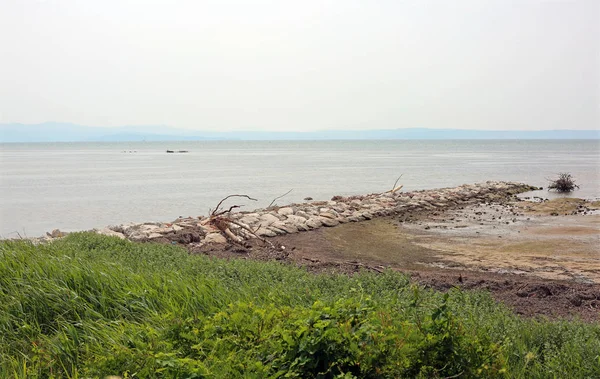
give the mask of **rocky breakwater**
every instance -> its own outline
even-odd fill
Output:
[[[345,197],[335,196],[329,201],[316,201],[279,207],[274,207],[247,212],[225,212],[217,218],[213,216],[193,218],[180,218],[170,223],[158,223],[128,224],[107,227],[96,231],[101,234],[110,235],[137,241],[149,241],[200,246],[198,245],[233,242],[242,244],[244,240],[257,238],[262,239],[274,236],[311,230],[323,227],[334,227],[342,223],[357,222],[378,217],[412,214],[448,209],[470,203],[500,201],[511,198],[517,194],[538,188],[521,183],[488,181],[484,183],[448,188],[410,192],[393,192]]]

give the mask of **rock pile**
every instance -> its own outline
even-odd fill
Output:
[[[272,237],[284,234],[301,232],[323,227],[333,227],[341,223],[356,222],[374,218],[415,212],[447,209],[468,203],[498,201],[519,193],[538,189],[521,183],[487,181],[489,182],[443,189],[363,195],[346,197],[336,196],[330,201],[315,201],[281,207],[275,207],[247,212],[232,213],[227,216],[236,223],[230,223],[229,228],[238,236],[244,239]],[[112,226],[95,231],[102,234],[138,241],[151,241],[190,244],[225,243],[228,239],[223,232],[206,221],[206,217],[181,218],[169,223],[158,223],[128,224]]]

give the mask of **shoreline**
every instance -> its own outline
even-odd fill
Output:
[[[344,223],[364,221],[379,217],[422,212],[437,209],[442,210],[474,202],[487,202],[505,200],[518,194],[539,189],[536,187],[521,183],[488,181],[488,182],[455,187],[407,192],[389,191],[382,193],[344,197],[335,195],[330,201],[312,201],[304,203],[295,203],[284,206],[275,206],[248,211],[235,212],[235,197],[231,199],[224,205],[234,207],[230,212],[222,211],[229,225],[215,225],[210,216],[202,216],[195,218],[179,218],[171,222],[154,222],[121,224],[93,230],[98,233],[138,241],[150,241],[174,235],[182,237],[179,243],[200,245],[214,243],[240,242],[257,238],[266,238],[312,230],[324,227],[333,227]],[[67,234],[57,229],[41,239],[48,240],[61,237]]]
[[[487,182],[435,189],[401,192],[402,185],[391,191],[346,197],[334,195],[330,201],[319,200],[257,209],[250,211],[242,211],[236,212],[235,197],[224,204],[228,206],[234,205],[230,212],[223,212],[227,220],[232,222],[227,225],[234,235],[209,222],[210,216],[181,217],[169,222],[131,222],[86,230],[65,232],[57,228],[43,236],[25,238],[37,242],[48,242],[75,232],[89,231],[136,241],[150,241],[173,235],[182,235],[180,243],[200,245],[211,243],[241,242],[246,240],[266,238],[318,229],[324,227],[331,227],[350,222],[359,222],[375,218],[437,210],[444,211],[466,204],[505,201],[509,199],[540,204],[550,199],[537,196],[541,188],[518,182],[488,181]],[[551,196],[551,200],[562,199],[576,199],[593,203],[598,200]],[[527,192],[531,196],[521,196]]]
[[[521,183],[503,182],[488,182],[449,188],[408,192],[392,192],[346,197],[335,197],[329,201],[313,201],[235,213],[235,197],[211,215],[194,218],[180,218],[170,223],[130,223],[93,230],[97,233],[143,243],[156,243],[182,246],[191,254],[201,254],[216,258],[267,261],[277,261],[302,267],[311,272],[332,272],[352,274],[365,270],[379,272],[389,270],[402,272],[424,286],[444,290],[455,287],[489,291],[496,300],[508,304],[517,314],[555,318],[580,317],[585,320],[599,320],[600,301],[600,203],[576,198],[547,199],[537,198],[525,200],[519,195],[538,188]],[[53,234],[33,241],[40,243],[49,242],[68,234],[55,230]]]

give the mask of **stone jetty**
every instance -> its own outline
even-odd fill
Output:
[[[355,222],[381,217],[448,209],[475,202],[499,202],[510,198],[519,193],[539,189],[522,183],[490,181],[483,183],[440,189],[409,192],[392,192],[344,197],[335,195],[330,201],[313,201],[280,207],[273,207],[246,212],[228,212],[223,217],[226,222],[226,227],[214,222],[210,216],[193,218],[181,218],[169,223],[134,223],[112,226],[94,231],[98,233],[138,241],[153,241],[200,245],[212,243],[225,243],[235,238],[236,242],[256,238],[265,238],[311,230],[323,227],[334,227],[342,223]]]

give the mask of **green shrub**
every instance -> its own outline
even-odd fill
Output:
[[[496,377],[537,378],[570,377],[575,378],[600,377],[600,325],[577,323],[522,320],[481,292],[462,292],[455,290],[443,294],[411,285],[405,276],[391,271],[381,274],[361,273],[354,276],[334,275],[314,275],[296,267],[279,264],[238,260],[228,261],[188,255],[186,251],[174,246],[135,243],[88,233],[76,233],[53,243],[36,246],[25,241],[0,241],[0,377],[17,378],[103,377],[107,375],[145,378],[242,377],[335,378],[365,377],[482,378]]]

